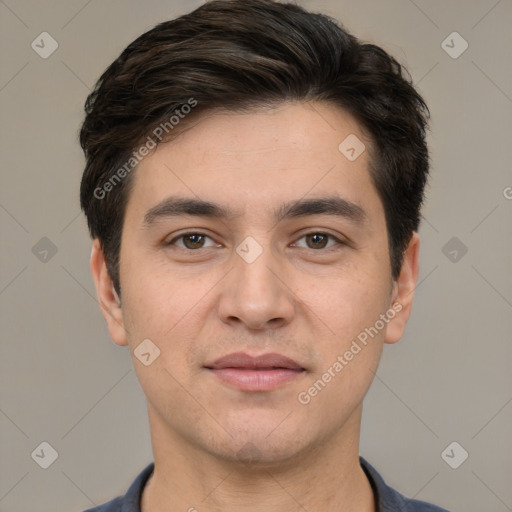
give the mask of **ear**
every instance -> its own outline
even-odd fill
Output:
[[[391,305],[396,314],[388,323],[386,331],[385,342],[390,344],[395,343],[400,340],[403,334],[412,309],[415,288],[417,284],[419,269],[419,250],[420,244],[418,232],[413,232],[411,239],[404,253],[402,265],[400,273],[393,285],[392,298]]]
[[[90,270],[95,283],[98,300],[111,337],[114,342],[119,345],[127,345],[126,331],[124,325],[120,298],[116,292],[112,281],[108,272],[105,257],[102,249],[99,240],[95,239],[93,243],[90,262]]]

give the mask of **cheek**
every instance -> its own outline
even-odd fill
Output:
[[[150,339],[158,348],[160,354],[151,365],[152,372],[148,372],[146,367],[140,368],[139,376],[144,386],[152,387],[151,378],[146,382],[148,373],[154,375],[154,371],[160,371],[159,378],[172,383],[171,375],[181,382],[188,381],[190,368],[198,365],[204,355],[200,350],[200,340],[212,338],[212,333],[204,333],[208,328],[207,316],[214,310],[213,296],[210,291],[217,280],[185,277],[179,274],[167,275],[165,269],[153,268],[149,271],[141,271],[142,265],[135,271],[137,265],[133,265],[133,272],[126,268],[124,284],[123,313],[128,333],[127,335],[132,354],[143,339]],[[141,363],[134,358],[134,363],[135,367],[140,367]]]
[[[325,338],[317,340],[316,350],[319,356],[319,361],[303,389],[302,400],[311,402],[311,410],[323,415],[327,413],[336,421],[343,415],[354,410],[365,395],[374,377],[381,356],[385,332],[385,328],[374,328],[377,323],[381,327],[380,316],[388,310],[387,298],[389,290],[386,286],[380,285],[380,289],[376,290],[377,284],[369,286],[367,282],[346,279],[335,283],[328,289],[321,287],[315,290],[309,289],[307,301],[311,304],[312,316],[318,324],[327,334]],[[333,403],[338,405],[332,409]]]
[[[306,304],[312,314],[322,321],[325,331],[331,335],[337,348],[342,348],[345,343],[351,341],[358,333],[374,324],[381,314],[388,310],[388,298],[390,291],[390,284],[382,279],[382,273],[368,273],[364,275],[353,270],[334,276],[326,277],[319,280],[309,280],[296,290],[296,296]]]
[[[140,335],[158,340],[167,338],[171,332],[179,327],[180,319],[184,319],[197,301],[203,287],[201,283],[196,280],[185,280],[176,273],[170,274],[168,269],[160,262],[156,263],[149,258],[138,255],[134,252],[129,261],[121,265],[121,276],[124,318],[129,330],[129,336]]]

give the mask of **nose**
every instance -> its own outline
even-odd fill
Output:
[[[238,324],[245,325],[247,329],[258,330],[273,329],[284,326],[291,322],[295,311],[293,292],[290,288],[283,270],[283,266],[268,248],[255,261],[249,262],[245,260],[236,253],[233,254],[234,268],[223,282],[223,288],[220,294],[218,309],[219,314],[223,322],[234,325]]]

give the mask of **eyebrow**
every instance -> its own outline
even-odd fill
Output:
[[[352,202],[338,196],[331,196],[287,202],[274,212],[274,221],[279,222],[285,219],[317,215],[329,215],[346,219],[357,224],[362,224],[368,220],[368,215],[362,207]],[[209,201],[175,197],[168,197],[147,211],[144,216],[143,227],[149,227],[160,219],[179,216],[197,216],[214,218],[226,220],[232,219],[238,215],[231,209]]]

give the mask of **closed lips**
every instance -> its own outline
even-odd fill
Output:
[[[292,359],[277,353],[270,353],[257,356],[251,356],[248,354],[240,352],[227,355],[218,359],[212,363],[204,366],[212,370],[230,368],[265,371],[279,369],[287,369],[300,371],[305,369]]]

